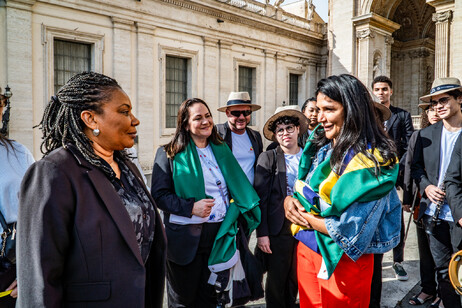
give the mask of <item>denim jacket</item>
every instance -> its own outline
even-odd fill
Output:
[[[398,245],[400,239],[401,217],[401,204],[397,194],[396,188],[393,188],[389,194],[378,200],[367,202],[354,202],[342,213],[340,217],[334,216],[325,217],[325,224],[330,236],[344,251],[353,261],[357,261],[362,254],[371,254],[385,253]],[[331,154],[330,144],[320,149],[316,155],[307,178],[307,182],[311,177],[312,171]]]

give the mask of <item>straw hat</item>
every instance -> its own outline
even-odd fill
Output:
[[[419,103],[418,106],[420,108],[423,110],[425,110],[429,108],[430,104],[431,103],[422,102],[424,103]]]
[[[229,95],[228,100],[226,106],[223,106],[217,109],[217,110],[221,112],[225,112],[228,107],[235,106],[250,106],[251,110],[254,111],[258,110],[262,107],[260,105],[252,104],[251,101],[250,97],[248,92],[231,92]]]
[[[289,116],[298,118],[300,123],[299,135],[304,134],[308,129],[309,121],[303,113],[302,113],[297,105],[291,105],[287,106],[283,106],[276,109],[274,114],[267,120],[264,126],[263,131],[265,138],[271,141],[276,141],[274,134],[269,128],[278,118],[285,116]]]
[[[420,100],[429,103],[432,96],[434,96],[454,90],[462,88],[461,84],[459,79],[453,77],[449,77],[445,78],[436,78],[432,84],[432,87],[430,91],[430,94],[420,97]]]

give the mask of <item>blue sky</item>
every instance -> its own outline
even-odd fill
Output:
[[[313,0],[313,4],[315,5],[316,9],[316,11],[320,16],[323,20],[327,22],[328,12],[328,0]],[[283,4],[287,4],[299,1],[301,0],[285,0]],[[275,0],[271,0],[271,4],[274,4]],[[260,2],[266,2],[263,0],[256,0]]]

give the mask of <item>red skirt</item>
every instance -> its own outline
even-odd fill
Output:
[[[367,254],[362,256],[355,262],[350,259],[346,254],[343,255],[330,279],[326,280],[317,278],[318,273],[321,267],[322,261],[321,255],[315,252],[300,242],[297,249],[297,269],[300,304],[300,308],[322,307],[323,308],[356,307],[365,308],[369,307],[370,295],[373,270],[373,254]]]

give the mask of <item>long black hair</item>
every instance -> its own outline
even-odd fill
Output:
[[[190,116],[189,107],[195,104],[199,103],[204,105],[207,109],[211,116],[211,113],[208,106],[205,101],[199,98],[189,98],[182,102],[178,111],[177,118],[177,125],[175,133],[172,139],[169,143],[164,146],[164,148],[169,158],[173,159],[175,155],[181,152],[186,148],[189,143],[191,138],[190,134],[187,130],[188,123]],[[215,144],[219,144],[224,142],[218,133],[215,124],[212,129],[211,135],[206,140]]]
[[[10,146],[14,151],[14,147],[13,147],[10,139],[5,136],[1,133],[0,134],[0,146],[5,146],[6,150],[8,151]],[[6,108],[6,98],[2,95],[0,93],[0,107],[4,108],[5,106]]]
[[[375,175],[378,175],[380,171],[380,165],[375,156],[370,153],[368,149],[372,150],[377,149],[380,153],[385,162],[390,161],[393,166],[397,160],[395,143],[388,136],[377,119],[376,112],[373,101],[369,92],[365,86],[356,77],[346,74],[335,76],[331,76],[318,82],[316,94],[322,93],[331,99],[340,103],[344,109],[344,122],[339,134],[336,139],[331,158],[331,165],[334,170],[340,170],[342,166],[344,156],[351,148],[356,154],[361,153],[373,161],[375,166]],[[317,143],[321,146],[331,141],[326,138],[324,133],[320,133]]]
[[[103,112],[102,105],[111,99],[115,90],[122,90],[117,81],[105,75],[93,72],[84,72],[74,76],[64,85],[59,90],[51,99],[46,107],[43,117],[39,125],[43,133],[43,141],[41,145],[41,151],[45,155],[60,147],[65,147],[69,143],[77,147],[81,154],[93,165],[101,169],[108,175],[112,175],[113,172],[111,168],[102,163],[101,158],[95,154],[91,141],[84,133],[85,124],[81,119],[81,112],[85,110],[90,110],[100,114]]]

